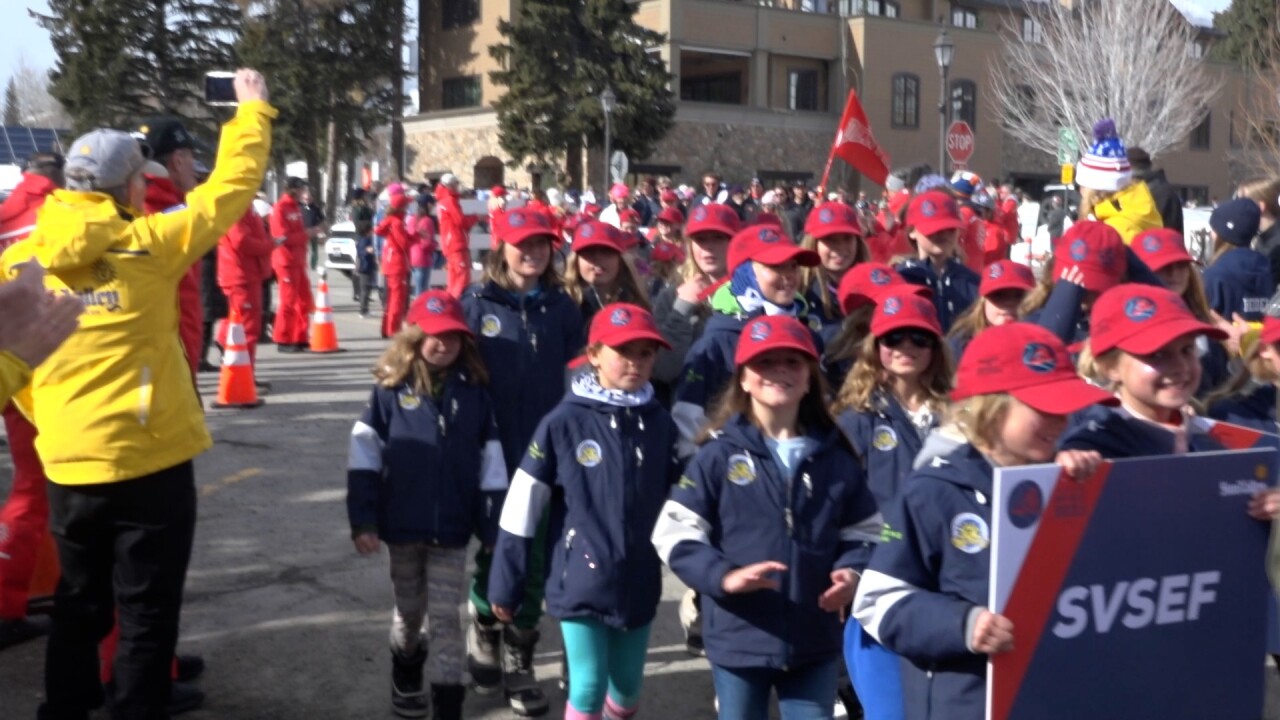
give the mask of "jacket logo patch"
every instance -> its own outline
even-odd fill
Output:
[[[91,271],[95,282],[101,285],[113,282],[117,279],[117,274],[113,264],[105,258],[100,258],[91,265]]]
[[[599,465],[602,461],[602,452],[599,443],[593,440],[586,440],[578,444],[576,451],[576,458],[580,465],[589,468]]]
[[[895,431],[891,427],[885,426],[877,426],[874,431],[873,435],[872,444],[875,449],[883,451],[889,451],[895,449],[898,444],[898,438]]]
[[[951,523],[951,542],[954,547],[968,554],[975,554],[987,548],[990,543],[990,536],[988,524],[984,519],[973,513],[964,512],[955,516]]]
[[[528,447],[528,455],[535,460],[541,460],[545,459],[545,452],[540,448],[539,444],[535,441]]]
[[[411,411],[418,409],[421,405],[421,400],[417,395],[409,393],[401,393],[398,397],[399,406],[403,409]]]
[[[727,476],[728,480],[733,483],[740,486],[745,486],[751,484],[756,478],[753,461],[747,455],[741,454],[736,454],[729,457],[727,467],[728,467]]]
[[[501,332],[501,323],[498,317],[492,314],[487,314],[481,317],[480,331],[483,336],[488,337],[497,337]]]

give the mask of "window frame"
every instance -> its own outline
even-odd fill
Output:
[[[467,27],[477,24],[481,21],[481,0],[444,0],[440,3],[441,15],[441,31],[447,31]]]
[[[890,106],[891,120],[891,127],[899,129],[920,129],[920,77],[912,73],[901,72],[893,75],[891,79],[891,102]],[[902,84],[901,91],[901,108],[899,108],[899,84],[900,80]],[[908,113],[908,106],[909,102],[914,105],[913,112]],[[913,86],[914,92],[907,92],[909,86]]]
[[[1191,131],[1188,141],[1188,149],[1195,151],[1207,151],[1212,150],[1212,110],[1205,113],[1205,117]]]
[[[979,25],[979,14],[977,10],[961,5],[956,5],[952,4],[951,9],[950,26],[964,29],[978,29]],[[961,18],[964,22],[957,22],[957,18]]]
[[[1023,17],[1022,32],[1021,37],[1024,42],[1036,44],[1043,44],[1044,40],[1044,35],[1043,24],[1033,17],[1029,15]]]
[[[789,68],[787,70],[787,87],[788,93],[787,98],[788,108],[793,111],[804,112],[819,112],[823,111],[821,100],[820,85],[820,70],[813,68],[803,67]],[[812,77],[812,107],[799,108],[797,102],[799,95],[797,81],[801,76]]]
[[[977,109],[978,89],[975,81],[964,78],[958,78],[950,81],[950,90],[949,95],[950,109],[949,118],[951,122],[963,120],[969,124],[970,128],[976,131],[978,114]],[[968,113],[962,113],[966,100],[963,93],[967,90],[969,94],[968,101]]]
[[[483,88],[481,76],[477,75],[454,76],[442,79],[441,110],[454,110],[481,107],[483,103]],[[450,104],[450,93],[451,83],[474,83],[475,103]],[[464,91],[471,89],[464,87]]]

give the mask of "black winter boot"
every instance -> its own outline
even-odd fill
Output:
[[[496,692],[502,684],[501,641],[502,635],[501,626],[495,618],[482,616],[471,606],[471,621],[467,629],[467,651],[468,669],[477,693],[486,694]]]
[[[392,695],[391,699],[394,713],[400,717],[415,718],[427,717],[429,710],[429,704],[424,688],[423,673],[426,656],[425,648],[420,646],[418,652],[412,656],[406,657],[392,650]]]
[[[442,685],[432,684],[431,689],[431,703],[434,709],[431,720],[462,720],[463,716],[462,712],[466,689],[464,685]]]
[[[533,669],[533,655],[540,636],[538,630],[521,630],[509,625],[504,627],[503,679],[506,698],[513,712],[524,717],[540,716],[548,712],[549,704],[545,694],[537,684]]]

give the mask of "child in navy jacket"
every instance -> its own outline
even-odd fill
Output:
[[[1260,226],[1261,212],[1257,202],[1246,198],[1237,198],[1218,205],[1209,218],[1214,242],[1214,256],[1204,274],[1204,284],[1210,307],[1224,318],[1232,318],[1236,313],[1251,321],[1260,321],[1275,287],[1267,257],[1250,248]]]
[[[570,393],[541,423],[514,479],[504,507],[489,587],[490,604],[498,618],[508,623],[522,602],[535,530],[547,507],[551,508],[548,535],[553,541],[547,611],[561,621],[569,672],[569,696],[564,713],[567,720],[599,720],[607,707],[610,718],[629,718],[637,711],[650,628],[661,596],[661,564],[648,538],[666,496],[679,475],[676,425],[655,397],[649,379],[658,348],[666,343],[648,311],[633,304],[610,304],[593,318],[587,355],[591,370],[576,375]]]
[[[947,442],[940,432],[930,437],[923,455],[939,444],[950,445],[910,475],[886,511],[882,538],[862,579],[854,603],[854,616],[872,639],[902,657],[903,715],[908,720],[980,720],[985,717],[986,655],[1007,651],[1012,646],[1014,629],[1008,619],[987,609],[993,468],[1048,462],[1055,457],[1055,443],[1067,424],[1067,415],[1111,396],[1083,382],[1076,374],[1064,343],[1044,328],[1019,322],[987,329],[975,337],[960,360],[953,398],[951,432],[967,442]],[[1058,460],[1070,474],[1084,478],[1102,461],[1096,452],[1060,453]]]
[[[914,295],[885,294],[872,317],[869,335],[833,406],[839,426],[865,464],[869,486],[879,507],[889,507],[927,436],[937,424],[945,407],[951,380],[951,364],[932,302]],[[898,658],[870,639],[855,620],[846,623],[844,650],[849,673],[868,719],[887,720],[902,717],[901,682]]]
[[[782,719],[831,717],[840,657],[840,614],[849,601],[882,522],[855,457],[824,406],[824,382],[818,369],[818,355],[811,332],[795,318],[774,315],[749,321],[735,350],[736,371],[713,417],[710,434],[681,477],[653,530],[653,541],[664,561],[681,580],[702,595],[705,649],[712,665],[721,719],[754,720],[767,718],[770,691],[777,690]]]
[[[908,237],[918,255],[897,265],[896,269],[909,281],[929,288],[944,332],[948,331],[955,320],[977,300],[980,281],[978,275],[955,256],[957,243],[965,223],[960,216],[955,199],[944,191],[932,190],[915,196],[908,207],[906,222]]]
[[[519,208],[508,212],[500,230],[500,245],[490,254],[483,284],[469,288],[461,300],[468,324],[476,334],[481,356],[492,372],[491,385],[499,434],[507,468],[517,468],[539,422],[563,398],[567,363],[579,354],[585,344],[580,310],[563,290],[550,257],[556,233],[546,215],[534,208]],[[519,714],[541,714],[550,706],[534,678],[531,661],[539,637],[537,629],[545,586],[545,543],[538,542],[530,565],[525,599],[512,627],[500,628],[488,605],[488,583],[492,553],[484,548],[478,552],[470,597],[474,620],[468,634],[468,654],[472,678],[478,686],[488,691],[503,683],[510,706]],[[499,663],[500,642],[510,645],[505,670]]]
[[[824,346],[829,345],[839,332],[844,318],[838,298],[838,289],[843,278],[850,269],[869,260],[869,254],[863,238],[865,234],[855,210],[846,204],[832,201],[824,203],[810,212],[806,220],[801,245],[816,252],[820,260],[819,264],[802,272],[801,282],[810,311],[810,317],[817,321]]]
[[[496,532],[494,501],[507,487],[506,471],[494,421],[493,404],[484,386],[488,377],[457,300],[438,290],[422,294],[410,309],[407,324],[373,369],[378,380],[367,407],[351,434],[348,476],[348,513],[356,548],[362,555],[377,552],[380,541],[388,544],[396,605],[391,636],[393,663],[392,702],[396,714],[415,718],[427,714],[422,678],[428,643],[420,638],[427,618],[432,661],[427,669],[435,718],[460,718],[464,694],[463,633],[456,612],[465,595],[465,548],[473,533],[491,546]]]
[[[1035,288],[1036,282],[1031,270],[1024,265],[1008,259],[996,261],[984,268],[979,289],[979,300],[952,325],[947,337],[952,359],[958,359],[974,336],[986,328],[1017,321],[1020,317],[1020,307],[1027,294]]]

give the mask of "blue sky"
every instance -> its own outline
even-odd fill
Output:
[[[4,21],[0,23],[0,83],[5,82],[21,57],[30,65],[39,69],[50,69],[55,61],[55,56],[46,32],[30,18],[27,9],[31,8],[41,12],[47,11],[47,0],[0,0],[5,4]],[[1211,22],[1212,12],[1221,10],[1230,4],[1230,0],[1171,0],[1174,4],[1194,21],[1204,24]]]

